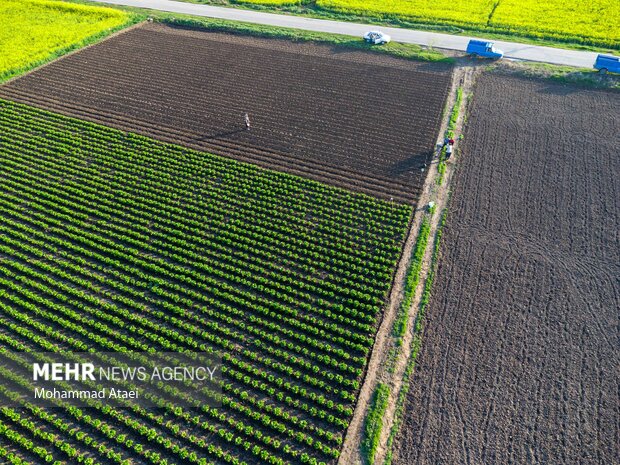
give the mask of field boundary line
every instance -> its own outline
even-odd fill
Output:
[[[375,462],[383,465],[392,464],[392,449],[395,445],[390,441],[398,436],[400,424],[395,425],[395,418],[399,407],[398,402],[406,376],[415,376],[415,367],[411,373],[407,373],[407,367],[413,362],[412,357],[417,356],[418,351],[414,349],[414,341],[419,335],[417,328],[428,280],[432,278],[433,268],[436,258],[436,249],[438,237],[441,233],[450,198],[452,186],[458,162],[458,137],[456,137],[455,150],[451,160],[445,163],[445,173],[439,173],[439,164],[433,164],[433,169],[429,175],[435,185],[431,186],[430,192],[424,192],[428,197],[423,205],[433,202],[433,207],[428,214],[431,230],[422,263],[422,268],[412,304],[409,310],[407,329],[396,363],[396,367],[390,381],[392,385],[388,406],[383,421],[384,423]],[[462,134],[468,106],[473,95],[475,79],[482,68],[465,64],[461,67],[456,68],[453,77],[453,83],[447,108],[447,114],[444,119],[438,140],[438,146],[440,151],[450,127],[451,110],[457,102],[459,90],[462,94],[459,115],[454,128],[454,134]],[[439,184],[435,181],[442,175],[443,182]],[[396,425],[396,431],[392,430]]]
[[[387,447],[405,371],[411,355],[411,343],[414,337],[417,318],[424,287],[430,271],[436,236],[449,198],[449,194],[455,168],[455,161],[447,163],[444,181],[440,186],[436,181],[439,175],[437,158],[430,163],[428,172],[408,234],[390,295],[390,300],[375,340],[365,379],[360,392],[352,420],[349,426],[338,463],[340,465],[346,465],[367,463],[362,454],[361,446],[363,439],[365,422],[375,390],[380,383],[387,384],[390,389],[387,407],[382,418],[382,428],[374,463],[382,463],[387,453]],[[389,353],[394,350],[393,331],[399,309],[404,296],[407,275],[413,258],[412,252],[417,242],[422,224],[425,220],[429,222],[430,232],[423,257],[419,277],[407,318],[407,328],[392,366],[388,368]],[[437,141],[436,152],[440,152],[449,123],[450,111],[456,102],[458,89],[462,87],[463,97],[460,108],[467,104],[467,97],[472,91],[474,74],[478,68],[466,65],[454,69],[450,91],[446,104],[446,109]],[[455,132],[460,133],[465,112],[461,110]],[[427,208],[430,202],[434,202],[434,206],[429,212]]]

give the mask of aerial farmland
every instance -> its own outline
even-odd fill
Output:
[[[371,46],[360,38],[67,0],[7,0],[0,3],[0,464],[154,465],[288,464],[336,465],[486,463],[619,463],[618,308],[620,308],[620,85],[612,73],[477,59],[455,52],[393,42]],[[604,27],[584,10],[579,27],[567,29],[563,15],[519,17],[514,2],[456,3],[444,24],[607,52],[618,49],[618,29]],[[243,7],[371,21],[387,14],[388,24],[438,23],[441,13],[429,2],[241,1]],[[601,11],[617,12],[616,4],[601,2]]]
[[[614,463],[618,459],[617,432],[617,342],[620,247],[618,229],[620,210],[619,160],[613,147],[620,142],[617,96],[596,90],[581,91],[561,85],[506,76],[480,77],[463,147],[462,173],[457,180],[448,217],[419,365],[408,398],[397,463],[459,463],[465,454],[472,463]]]

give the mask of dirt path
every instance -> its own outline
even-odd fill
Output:
[[[369,405],[378,382],[383,382],[390,386],[389,402],[383,418],[383,427],[378,449],[375,458],[375,463],[381,464],[385,456],[387,443],[393,422],[397,399],[402,384],[404,372],[411,353],[411,341],[413,337],[413,328],[424,285],[430,266],[434,240],[442,212],[447,203],[454,170],[454,160],[459,155],[455,155],[447,165],[442,184],[437,185],[438,167],[436,158],[429,166],[429,170],[412,224],[407,238],[390,297],[389,304],[376,337],[365,380],[359,395],[353,418],[349,426],[339,461],[339,465],[361,464],[366,461],[362,458],[360,446],[363,438],[363,428]],[[388,355],[393,346],[392,332],[396,316],[403,296],[406,276],[411,260],[412,251],[416,243],[420,226],[425,215],[426,207],[431,201],[435,203],[436,207],[430,223],[431,229],[418,284],[408,320],[408,330],[404,336],[402,345],[395,362],[394,369],[390,372],[387,368]],[[446,107],[446,111],[437,142],[438,148],[442,144],[451,111],[455,101],[458,87],[463,87],[463,106],[465,105],[479,67],[468,62],[458,63],[453,75],[451,88]],[[455,134],[460,134],[463,121],[463,111],[461,111]]]

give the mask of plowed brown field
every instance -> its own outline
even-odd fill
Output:
[[[619,382],[618,317],[620,305],[620,130],[619,94],[496,75],[480,77],[465,137],[460,168],[452,201],[422,347],[406,407],[406,417],[398,443],[396,464],[469,464],[546,463],[550,464],[619,463]]]
[[[180,29],[154,24],[132,30],[61,60],[2,87],[0,96],[93,121],[293,173],[386,198],[413,201],[418,197],[424,174],[420,168],[428,154],[432,152],[450,82],[451,66],[442,64],[433,65],[339,48]],[[252,130],[245,131],[243,114],[250,114]]]

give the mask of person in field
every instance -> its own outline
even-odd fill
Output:
[[[451,157],[453,150],[453,146],[452,144],[448,144],[446,148],[446,159],[449,159]]]
[[[244,117],[245,127],[246,125],[246,130],[250,130],[251,128],[250,118],[248,113],[245,113]]]
[[[447,149],[446,150],[445,155],[446,153],[446,159],[449,159],[453,152],[453,147],[455,142],[453,138],[454,137],[445,137],[444,140],[443,148]]]

